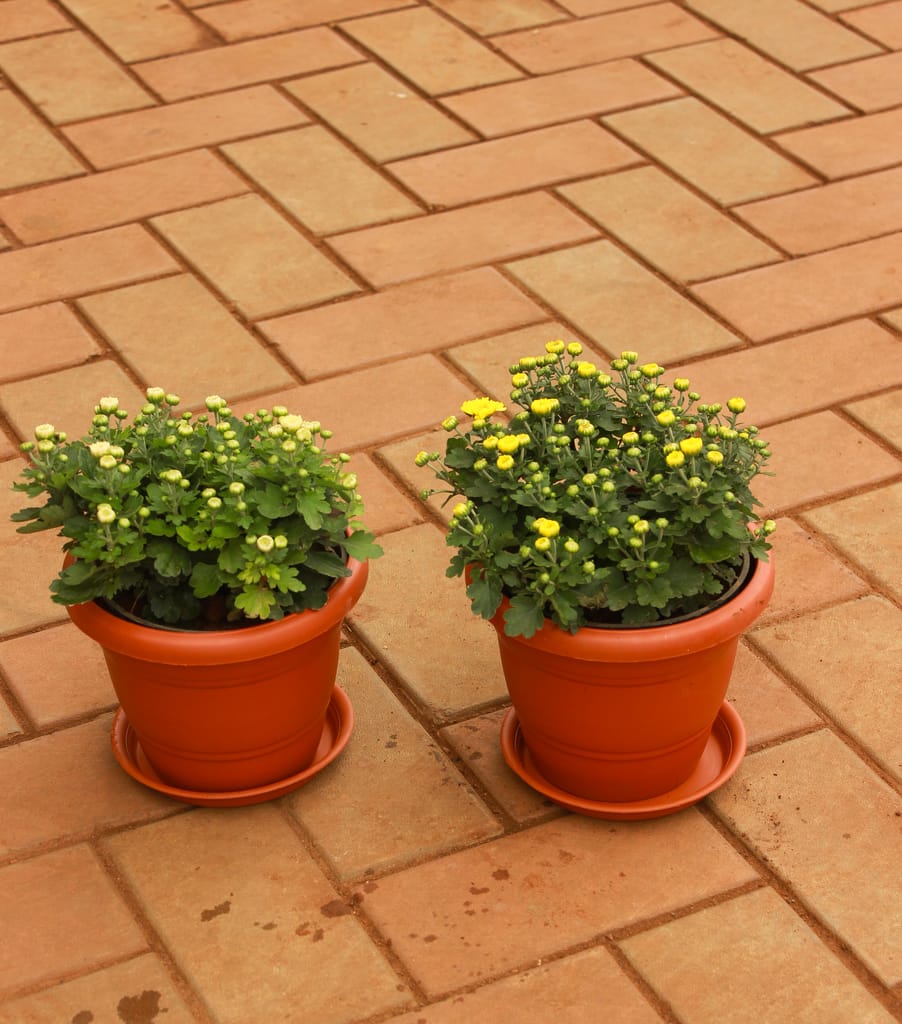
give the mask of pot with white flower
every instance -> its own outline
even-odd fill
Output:
[[[583,358],[580,344],[552,341],[541,356],[521,358],[512,368],[511,400],[520,408],[504,421],[505,405],[484,397],[464,403],[465,426],[453,415],[441,424],[449,434],[445,453],[419,452],[416,462],[433,468],[442,490],[454,504],[446,542],[457,549],[447,575],[465,575],[473,611],[494,625],[512,706],[502,728],[502,749],[509,765],[528,783],[562,805],[582,813],[609,818],[653,818],[688,806],[727,780],[745,753],[745,732],[740,718],[725,698],[740,636],[764,610],[774,586],[768,539],[774,521],[757,521],[750,483],[764,468],[770,452],[755,426],[742,426],[743,399],[704,405],[686,378],[664,383],[665,368],[624,351],[607,372]]]
[[[146,403],[132,421],[113,396],[100,399],[88,437],[72,442],[48,423],[35,428],[36,441],[21,446],[31,459],[14,489],[47,501],[12,514],[22,533],[56,528],[64,539],[65,565],[50,587],[53,600],[65,605],[74,624],[101,645],[121,707],[114,720],[112,741],[119,764],[139,781],[188,803],[231,805],[263,801],[300,786],[334,759],[347,743],[354,720],[350,702],[335,683],[342,621],[364,591],[369,560],[382,552],[358,520],[362,510],[354,474],[345,472],[348,456],[324,451],[331,432],[278,406],[237,418],[218,395],[206,399],[206,413],[177,412],[178,396],[149,387]]]

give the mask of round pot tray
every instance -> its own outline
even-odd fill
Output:
[[[657,796],[633,802],[601,802],[566,793],[544,779],[534,764],[522,736],[516,711],[512,708],[506,714],[501,727],[501,748],[508,766],[529,786],[566,809],[583,815],[610,820],[642,820],[666,816],[691,806],[726,782],[736,771],[746,752],[746,732],[738,712],[725,701],[719,711],[703,755],[690,777],[678,787]]]
[[[111,741],[114,754],[122,769],[138,782],[171,798],[189,804],[212,807],[236,807],[265,802],[297,789],[308,782],[338,757],[350,739],[354,720],[352,705],[343,690],[336,684],[328,708],[323,732],[313,762],[304,770],[263,786],[239,790],[210,792],[187,790],[171,786],[161,780],[147,760],[136,735],[121,708],[115,714],[111,732]]]

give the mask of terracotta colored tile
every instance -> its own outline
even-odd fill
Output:
[[[709,18],[725,29],[794,70],[800,71],[871,55],[879,52],[877,47],[799,0],[760,0],[752,7],[736,4],[731,0],[688,0],[688,6],[700,14]]]
[[[811,510],[805,514],[806,521],[828,537],[833,544],[853,563],[861,566],[895,597],[902,599],[902,541],[898,530],[885,528],[889,524],[902,522],[902,484],[896,484]]]
[[[426,856],[434,857],[456,847],[500,834],[500,825],[431,737],[410,715],[357,650],[345,648],[341,657],[338,681],[356,709],[353,742],[331,768],[298,792],[288,803],[340,879],[360,878],[366,872],[394,869]],[[408,784],[415,777],[416,787]]]
[[[648,0],[561,0],[560,6],[578,16],[583,17],[588,15],[606,13],[633,7],[639,7],[646,4]]]
[[[561,20],[564,16],[557,6],[545,0],[504,0],[500,3],[486,4],[480,0],[435,0],[434,5],[482,36],[535,26]]]
[[[766,1018],[769,1024],[842,1024],[853,1019],[861,1024],[890,1024],[893,1018],[788,905],[771,889],[761,889],[619,942],[620,946],[640,973],[686,1024],[730,1020],[732,1024],[751,1024]]]
[[[359,370],[297,388],[266,395],[247,403],[250,409],[279,402],[309,418],[318,419],[335,433],[329,447],[333,450],[351,450],[387,441],[419,431],[433,425],[439,408],[455,408],[470,395],[465,386],[432,355],[420,355],[383,365]]]
[[[112,754],[109,737],[113,715],[105,715],[92,721],[0,749],[0,762],[7,784],[0,799],[4,824],[0,850],[5,855],[27,852],[53,840],[86,838],[99,828],[107,829],[162,817],[179,809],[179,804],[133,781],[119,766]]]
[[[585,942],[608,930],[642,920],[649,915],[675,909],[754,880],[755,872],[697,812],[691,811],[666,820],[622,825],[568,816],[399,873],[364,888],[362,906],[430,997]]]
[[[737,775],[711,798],[718,813],[758,855],[764,857],[779,876],[790,879],[795,894],[887,984],[896,984],[902,977],[898,954],[902,918],[897,868],[902,851],[902,837],[897,824],[901,798],[829,730],[822,730],[748,756]]]
[[[119,0],[112,6],[105,0],[62,0],[65,7],[93,32],[123,61],[130,62],[194,49],[215,43],[215,37],[206,31],[198,21],[187,15],[171,0]]]
[[[69,623],[7,641],[0,646],[0,669],[18,700],[36,726],[42,729],[74,716],[108,708],[118,703],[110,681],[102,648]]]
[[[200,404],[210,393],[225,394],[229,400],[270,388],[283,387],[292,380],[287,373],[260,345],[192,276],[178,276],[129,288],[98,294],[81,300],[80,307],[148,385],[161,386],[180,395],[185,407]]]
[[[442,736],[457,752],[462,761],[472,773],[478,777],[480,783],[511,818],[520,823],[534,822],[558,816],[562,813],[556,805],[528,786],[508,767],[502,755],[499,737],[501,726],[507,707],[449,726],[442,730]]]
[[[561,121],[572,120],[639,104],[665,99],[679,94],[678,88],[634,60],[624,59],[465,92],[443,99],[442,104],[485,135],[494,136],[512,133]]]
[[[0,311],[13,310],[149,277],[176,269],[177,265],[143,227],[135,225],[116,228],[76,238],[0,254]]]
[[[828,69],[810,76],[814,80],[850,104],[866,111],[875,111],[895,106],[902,102],[902,53],[894,53]]]
[[[91,850],[84,846],[76,846],[10,865],[0,870],[0,918],[5,939],[0,956],[0,989],[13,989],[51,979],[58,975],[83,969],[107,960],[141,952],[147,948],[147,943]]]
[[[701,300],[754,340],[759,341],[793,331],[812,328],[836,319],[860,315],[891,306],[902,299],[902,281],[896,271],[902,255],[902,233],[895,234],[800,258],[788,263],[746,271],[729,277],[694,286],[692,290]],[[842,281],[842,288],[835,287],[835,281]]]
[[[492,626],[472,614],[462,579],[444,577],[451,552],[445,547],[442,534],[433,525],[425,524],[379,538],[386,555],[372,566],[366,591],[351,616],[352,625],[364,641],[434,720],[500,700],[507,694]],[[454,650],[454,658],[436,661],[435,650]]]
[[[18,97],[8,90],[0,90],[0,123],[5,141],[0,150],[0,188],[8,189],[83,173],[83,165],[75,158]]]
[[[342,258],[377,287],[409,279],[460,269],[476,263],[487,263],[511,258],[535,249],[562,245],[592,238],[597,232],[556,200],[542,192],[498,200],[471,207],[334,237],[328,241]]]
[[[768,133],[849,115],[848,109],[734,39],[720,39],[651,55],[648,61],[675,77],[694,92],[703,96],[757,132]]]
[[[654,350],[648,349],[644,354],[665,364],[683,357],[728,348],[738,343],[738,339],[663,281],[626,255],[610,242],[600,241],[514,262],[506,266],[514,276],[609,353],[617,353],[633,345],[637,339],[653,339]],[[598,287],[599,280],[606,282],[603,288]]]
[[[71,28],[71,23],[47,0],[8,0],[0,10],[0,40],[5,41]]]
[[[357,285],[298,231],[256,194],[225,200],[195,209],[165,215],[152,219],[153,226],[230,301],[248,318],[254,319],[327,300],[359,290]]]
[[[885,323],[894,328],[900,333],[902,333],[902,306],[901,308],[888,311],[882,314],[880,318]]]
[[[902,391],[897,390],[882,395],[860,401],[846,407],[846,411],[867,428],[893,446],[902,451],[902,399]]]
[[[534,30],[528,33],[514,33],[494,38],[493,42],[504,53],[536,75],[682,45],[714,37],[716,32],[681,8],[672,3],[658,3],[650,6],[620,11]]]
[[[522,77],[522,73],[514,66],[433,10],[417,7],[366,18],[344,24],[343,29],[366,48],[381,58],[396,71],[432,95],[481,86]]]
[[[4,232],[0,231],[0,250],[8,249],[12,245],[8,237]]]
[[[895,168],[735,208],[733,212],[793,254],[804,254],[861,240],[889,231],[902,229],[902,168]]]
[[[186,977],[219,1024],[275,1019],[289,1006],[294,1016],[324,1024],[335,1024],[410,1006],[410,995],[347,906],[336,893],[275,806],[232,809],[226,816],[213,809],[197,811],[107,839],[105,843]],[[347,983],[350,964],[353,968],[353,984]]]
[[[724,401],[738,393],[749,403],[745,419],[760,425],[841,403],[873,389],[874,382],[851,372],[837,372],[839,367],[862,358],[880,369],[887,385],[902,383],[902,348],[891,334],[868,320],[859,320],[770,344],[714,357],[686,366],[667,367],[677,376],[690,378],[694,390],[700,392],[704,401]]]
[[[673,279],[686,281],[716,276],[780,259],[780,254],[655,167],[642,167],[559,188],[560,193],[600,225]]]
[[[83,233],[140,219],[155,214],[247,192],[247,184],[207,151],[197,151],[14,194],[0,199],[0,215],[23,242],[32,243],[72,234]]]
[[[48,421],[49,414],[57,429],[65,431],[71,439],[85,435],[91,424],[94,405],[102,395],[117,395],[126,410],[136,413],[146,399],[143,393],[124,372],[119,364],[107,358],[46,374],[37,378],[8,383],[0,386],[0,405],[5,411],[12,426],[23,440],[32,439],[35,425]]]
[[[664,164],[681,177],[722,204],[728,205],[793,190],[815,183],[815,179],[764,144],[694,98],[685,98],[604,117],[604,123]]]
[[[361,453],[355,453],[348,468],[358,475],[358,492],[364,503],[363,521],[370,530],[378,535],[406,528],[422,521],[424,517],[422,508],[412,497],[401,489],[380,466],[375,463],[372,457]]]
[[[810,502],[880,482],[898,474],[898,460],[867,439],[865,435],[831,412],[820,412],[768,428],[766,436],[773,454],[767,469],[775,475],[760,477],[756,482],[756,494],[763,503],[762,512],[773,515]],[[842,473],[836,473],[836,467],[839,463],[843,466]],[[829,459],[824,459],[824,452],[830,452]]]
[[[283,0],[237,0],[197,11],[198,17],[213,27],[227,40],[241,39],[323,24],[332,25],[344,19],[407,6],[413,0],[308,0],[302,5],[285,4]]]
[[[135,72],[153,89],[166,100],[170,101],[278,79],[354,62],[360,59],[359,54],[330,29],[324,27],[282,34],[259,40],[253,40],[133,65]]]
[[[505,979],[391,1019],[391,1024],[460,1024],[461,1020],[492,1021],[516,1020],[518,1024],[545,1024],[552,1019],[562,1024],[593,1024],[600,1020],[615,1021],[619,1024],[660,1024],[661,1019],[621,970],[606,949],[587,950],[549,964],[544,964]]]
[[[0,67],[55,124],[150,106],[154,103],[153,98],[85,35],[79,32],[68,32],[0,45]],[[72,67],[78,67],[78,89],[72,88]]]
[[[860,596],[868,590],[867,583],[841,560],[828,551],[818,537],[805,528],[803,516],[803,525],[799,525],[790,518],[780,518],[776,534],[772,538],[776,572],[774,593],[769,606],[758,621],[758,625],[764,625],[843,600]]]
[[[389,164],[385,168],[420,197],[433,204],[451,206],[615,169],[639,162],[641,157],[592,121],[580,121],[571,124],[541,129],[507,138],[470,145]]]
[[[75,979],[55,985],[43,991],[0,1005],[0,1012],[21,1024],[58,1024],[62,1021],[80,1023],[124,1020],[151,1020],[158,1014],[169,1024],[192,1024],[196,1019],[183,1002],[164,967],[154,954],[146,954]]]
[[[801,129],[774,137],[774,142],[784,149],[829,178],[839,178],[891,166],[902,161],[902,110],[896,109],[824,125]]]
[[[420,207],[368,166],[324,128],[313,127],[250,140],[224,147],[226,154],[246,173],[310,230],[318,234],[327,234],[418,214],[422,212]]]
[[[868,6],[844,15],[843,19],[847,24],[892,49],[902,48],[902,0],[892,0],[892,2]]]
[[[307,119],[295,106],[267,85],[247,89],[84,123],[65,129],[65,135],[99,169],[209,145],[305,123]]]
[[[746,729],[749,746],[771,742],[805,729],[812,729],[822,724],[822,720],[789,686],[743,643],[740,643],[734,668],[727,695],[728,701],[740,715]]]
[[[0,698],[0,740],[8,739],[22,734],[22,727],[6,701]]]
[[[543,318],[542,311],[492,268],[483,268],[407,284],[343,302],[262,322],[259,327],[308,380],[344,369],[402,355],[435,350],[486,332]]]
[[[0,381],[35,375],[69,365],[75,365],[100,355],[100,349],[74,314],[63,304],[58,302],[0,315]]]
[[[471,141],[476,137],[411,90],[404,82],[373,63],[365,63],[289,82],[283,86],[353,144],[379,163]]]
[[[842,12],[856,8],[868,6],[873,0],[810,0],[815,7],[827,12]]]

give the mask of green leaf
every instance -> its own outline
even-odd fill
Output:
[[[315,572],[333,578],[339,578],[350,574],[345,562],[333,552],[312,550],[307,554],[304,565]]]
[[[505,634],[509,636],[516,636],[521,635],[527,639],[533,636],[542,626],[544,621],[543,605],[534,598],[528,595],[519,595],[512,600],[509,608],[504,615],[505,629]]]
[[[343,540],[342,543],[349,555],[360,561],[364,561],[371,558],[379,558],[383,553],[383,549],[376,543],[372,534],[364,530],[356,530]]]
[[[698,564],[707,564],[726,561],[735,556],[737,546],[734,540],[730,539],[718,541],[711,539],[703,542],[698,542],[689,546],[689,552],[692,559]]]
[[[330,510],[330,506],[323,496],[308,492],[299,492],[296,497],[296,510],[303,518],[308,527],[313,530],[318,530],[323,526],[324,517]],[[260,508],[266,514],[261,503]],[[290,507],[287,512],[294,511]],[[284,515],[289,513],[278,513]]]
[[[197,563],[192,571],[190,579],[190,585],[195,596],[202,599],[216,594],[226,582],[217,565],[208,563]]]
[[[500,586],[492,583],[486,578],[474,578],[466,589],[467,594],[471,601],[471,606],[473,613],[489,620],[496,612],[502,597]]]
[[[294,503],[290,494],[285,493],[279,486],[269,485],[258,495],[257,506],[260,512],[268,519],[277,519],[291,514],[294,510]]]
[[[246,589],[237,594],[235,598],[235,606],[242,611],[247,617],[265,619],[268,615],[270,610],[276,603],[275,595],[269,590],[265,588],[255,588],[251,590]]]
[[[147,548],[148,555],[154,559],[154,568],[159,575],[166,578],[174,578],[184,575],[188,575],[192,570],[192,562],[188,552],[177,544],[162,538],[149,542]]]

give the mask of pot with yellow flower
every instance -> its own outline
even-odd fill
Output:
[[[218,395],[207,398],[205,413],[177,412],[179,397],[150,387],[145,405],[131,423],[114,396],[100,399],[88,437],[70,442],[49,423],[35,428],[36,441],[22,446],[31,459],[14,488],[46,503],[13,513],[22,533],[56,528],[64,539],[65,565],[50,587],[53,600],[65,605],[73,623],[102,646],[120,705],[112,730],[113,749],[122,767],[142,783],[188,803],[230,805],[259,802],[300,786],[334,759],[347,743],[354,720],[350,702],[335,683],[342,621],[363,592],[370,558],[382,553],[358,520],[362,507],[345,454],[326,454],[329,431],[278,406],[237,418]]]
[[[455,549],[447,575],[465,574],[473,612],[493,622],[512,705],[502,728],[502,748],[509,765],[534,788],[574,811],[609,818],[651,818],[688,806],[727,780],[745,753],[743,722],[725,699],[740,635],[763,612],[774,586],[768,553],[773,521],[756,522],[750,482],[763,470],[770,452],[754,426],[742,426],[743,399],[705,405],[686,379],[664,382],[665,369],[628,351],[612,361],[609,373],[583,358],[580,344],[552,341],[541,356],[521,358],[511,369],[513,414],[500,402],[481,397],[463,404],[464,424],[454,415],[442,423],[449,434],[445,453],[419,452],[418,465],[430,465],[445,487],[439,491],[455,502],[446,541]]]

